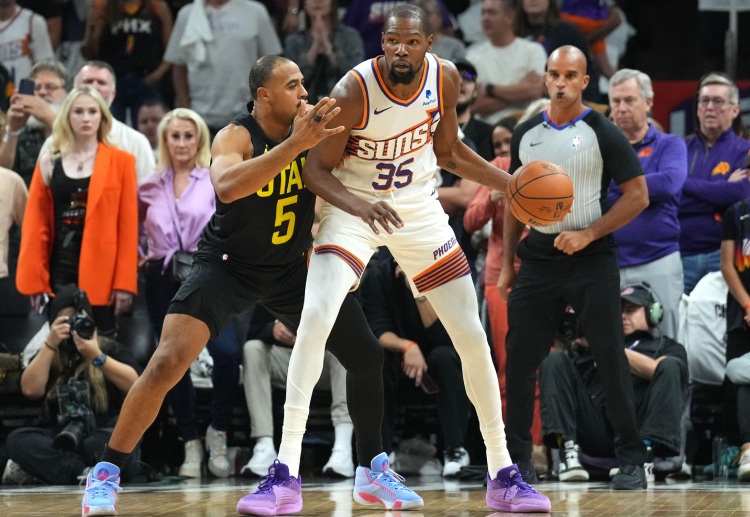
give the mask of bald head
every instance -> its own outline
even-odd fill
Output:
[[[571,45],[565,45],[553,51],[549,56],[547,62],[547,68],[557,68],[563,61],[566,65],[566,68],[576,68],[582,75],[586,73],[587,63],[585,54],[579,49]]]

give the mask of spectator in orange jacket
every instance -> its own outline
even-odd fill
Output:
[[[106,104],[98,92],[88,85],[73,89],[67,97],[53,126],[52,143],[48,151],[43,151],[33,175],[23,227],[16,286],[21,293],[30,295],[34,309],[41,310],[44,295],[53,292],[58,286],[73,283],[88,293],[101,335],[115,333],[114,317],[127,312],[137,291],[137,250],[138,228],[135,161],[134,156],[111,145],[107,137],[112,124],[112,117]]]

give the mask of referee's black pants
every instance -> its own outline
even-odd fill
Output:
[[[519,245],[517,253],[522,262],[508,300],[508,314],[509,330],[507,336],[506,391],[507,418],[506,427],[509,453],[515,462],[529,461],[531,451],[531,426],[533,418],[535,385],[539,365],[548,354],[567,305],[572,306],[582,326],[583,334],[587,339],[601,376],[609,420],[615,433],[614,448],[621,465],[633,464],[642,465],[647,457],[636,423],[632,383],[627,360],[624,352],[619,287],[619,274],[613,237],[609,236],[592,243],[570,257],[553,247],[555,236],[533,231]]]

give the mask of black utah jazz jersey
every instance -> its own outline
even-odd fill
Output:
[[[307,189],[303,183],[301,174],[307,152],[301,154],[264,187],[255,193],[226,204],[216,198],[216,210],[203,232],[199,250],[214,256],[219,255],[230,264],[261,266],[276,266],[293,262],[306,253],[312,242],[311,229],[314,216],[315,195]],[[260,156],[279,144],[268,138],[251,115],[243,114],[235,117],[231,123],[246,128],[250,134],[254,151],[253,157]],[[248,106],[248,111],[252,111],[252,106]]]

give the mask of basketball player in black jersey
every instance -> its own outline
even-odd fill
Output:
[[[315,197],[302,183],[301,174],[307,150],[328,136],[339,133],[344,127],[326,128],[326,124],[340,112],[333,99],[324,98],[312,108],[307,107],[302,75],[297,65],[281,56],[266,56],[258,60],[250,72],[250,88],[256,102],[248,104],[250,115],[240,115],[217,134],[212,146],[211,179],[217,194],[216,211],[202,233],[191,272],[172,301],[158,348],[138,381],[130,389],[115,429],[101,459],[89,475],[83,502],[83,515],[115,514],[116,493],[119,489],[119,468],[155,418],[167,392],[175,385],[211,337],[217,335],[227,322],[250,305],[262,304],[290,329],[296,329],[300,320],[307,272],[306,253],[311,244]],[[382,451],[380,431],[383,412],[382,391],[382,349],[370,329],[358,303],[349,295],[328,341],[330,350],[347,370],[347,399],[355,431],[359,465],[370,466],[370,460]],[[300,478],[291,477],[277,461],[269,470],[269,477],[291,488],[296,498],[293,504],[271,501],[280,514],[301,510]],[[274,498],[278,492],[268,491]]]

